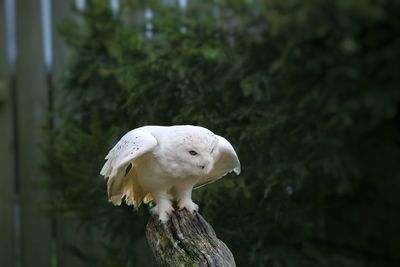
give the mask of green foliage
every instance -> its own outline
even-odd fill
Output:
[[[53,210],[75,215],[88,227],[97,228],[114,241],[107,245],[106,266],[121,265],[121,261],[132,267],[139,256],[131,249],[135,240],[143,237],[147,217],[146,207],[135,213],[129,206],[114,207],[106,201],[105,183],[98,174],[107,151],[128,130],[147,124],[197,124],[227,137],[236,148],[243,167],[243,173],[238,177],[229,176],[193,193],[204,215],[233,252],[238,266],[392,266],[399,261],[400,237],[400,201],[397,194],[400,189],[400,130],[399,126],[400,74],[399,3],[395,1],[350,0],[334,1],[310,1],[270,0],[247,4],[243,1],[192,1],[185,12],[154,2],[154,39],[145,39],[143,21],[137,20],[133,23],[131,14],[137,14],[146,7],[127,1],[118,17],[113,17],[103,1],[93,1],[84,16],[83,25],[65,24],[62,30],[73,51],[70,63],[61,85],[62,105],[57,115],[62,123],[52,135],[54,147],[48,153],[47,170],[52,178],[48,186],[55,195]],[[214,17],[212,10],[219,10],[219,15]],[[178,31],[183,24],[187,32]]]

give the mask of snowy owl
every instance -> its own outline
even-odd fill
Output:
[[[172,200],[176,200],[178,209],[186,209],[192,213],[198,210],[198,206],[191,199],[192,190],[212,182],[232,171],[239,175],[240,171],[240,162],[231,144],[224,138],[215,134],[203,127],[187,125],[179,125],[175,126],[146,126],[129,131],[121,139],[110,151],[106,157],[106,161],[100,173],[103,177],[108,178],[107,189],[109,200],[115,205],[120,205],[123,198],[128,205],[132,205],[137,208],[142,202],[147,203],[153,200],[156,205],[150,210],[157,214],[162,222],[167,222],[170,213],[174,210]]]

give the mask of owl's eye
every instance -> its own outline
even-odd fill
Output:
[[[197,155],[199,153],[195,152],[197,151],[191,150],[188,152],[193,156]]]

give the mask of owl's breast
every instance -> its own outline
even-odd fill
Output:
[[[178,164],[175,165],[171,163],[161,159],[154,154],[150,153],[143,157],[137,162],[136,167],[136,176],[140,185],[147,191],[153,191],[153,190],[165,187],[169,187],[175,184],[177,180],[185,177],[181,172]]]

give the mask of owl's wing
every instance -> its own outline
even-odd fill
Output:
[[[195,185],[195,189],[199,188],[205,185],[213,182],[223,177],[228,173],[233,171],[238,175],[241,170],[240,163],[235,151],[230,143],[224,138],[220,136],[216,135],[218,139],[218,152],[213,168],[210,172],[205,178],[201,180]]]
[[[127,198],[127,204],[131,204],[136,205],[141,203],[135,203],[140,199],[145,197],[141,191],[141,189],[134,178],[135,162],[139,158],[145,154],[152,151],[157,145],[157,141],[151,133],[142,129],[136,129],[125,134],[117,144],[113,147],[105,158],[106,162],[100,172],[100,174],[106,178],[108,178],[107,187],[108,196],[110,201],[117,205],[121,205],[121,200],[125,195]]]

